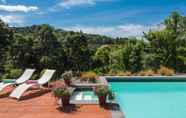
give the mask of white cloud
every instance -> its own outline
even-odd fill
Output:
[[[24,22],[24,17],[23,16],[11,15],[0,15],[0,19],[4,21],[4,22],[9,24],[10,25],[22,25]]]
[[[164,26],[162,25],[158,25],[160,26],[156,25],[148,26],[137,24],[128,24],[126,25],[109,26],[99,26],[91,27],[76,25],[77,26],[72,26],[64,28],[65,30],[72,31],[82,31],[86,33],[95,34],[105,35],[113,37],[131,37],[136,36],[134,37],[139,37],[143,36],[143,32],[147,32],[151,29],[152,30],[158,30],[164,28]]]
[[[48,8],[48,11],[53,12],[60,11],[62,9],[70,9],[72,7],[81,6],[94,5],[99,2],[109,2],[114,0],[59,0],[59,2],[55,5],[51,7]]]
[[[0,5],[0,11],[13,12],[25,12],[34,11],[38,10],[38,7],[36,6],[31,6],[17,5]]]
[[[59,2],[59,6],[66,8],[73,7],[71,6],[76,6],[84,4],[88,4],[92,5],[96,3],[95,2],[94,0],[66,0],[64,1],[60,3]]]
[[[63,1],[59,3],[59,7],[60,6],[64,8],[69,8],[74,6],[87,5],[93,5],[97,3],[95,2],[100,2],[109,1],[111,0],[61,0]]]

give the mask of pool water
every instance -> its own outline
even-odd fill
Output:
[[[115,93],[117,102],[119,103],[122,110],[123,111],[126,118],[186,118],[186,83],[184,82],[155,82],[109,82],[110,85],[112,89]]]
[[[72,99],[78,101],[97,101],[98,99],[98,98],[93,91],[89,90],[83,90],[79,91],[75,91],[72,96]]]

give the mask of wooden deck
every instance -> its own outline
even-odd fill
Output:
[[[34,90],[28,92],[24,95],[22,100],[20,101],[8,98],[7,96],[11,90],[11,88],[7,88],[9,89],[0,94],[0,118],[111,118],[112,116],[110,111],[106,109],[98,107],[100,106],[98,105],[70,105],[68,108],[64,109],[59,108],[57,104],[56,105],[56,101],[52,95],[51,92],[46,91],[42,91]]]

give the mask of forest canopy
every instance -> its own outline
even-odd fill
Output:
[[[171,15],[164,20],[163,24],[166,28],[156,31],[150,31],[144,34],[143,39],[129,38],[114,38],[105,36],[88,34],[80,32],[65,31],[61,29],[56,29],[48,24],[28,26],[29,27],[10,27],[1,20],[0,21],[0,74],[1,78],[15,78],[20,75],[25,68],[35,68],[39,72],[47,68],[56,69],[59,76],[62,73],[66,70],[71,70],[80,72],[83,71],[94,71],[99,74],[105,74],[110,72],[121,71],[140,72],[138,71],[150,69],[155,70],[161,66],[165,66],[173,69],[177,72],[186,72],[186,17],[181,15],[175,11]]]

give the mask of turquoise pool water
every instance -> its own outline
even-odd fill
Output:
[[[186,83],[184,82],[155,82],[109,82],[110,85],[112,89],[115,93],[117,102],[120,104],[122,111],[123,111],[126,118],[186,118]]]

